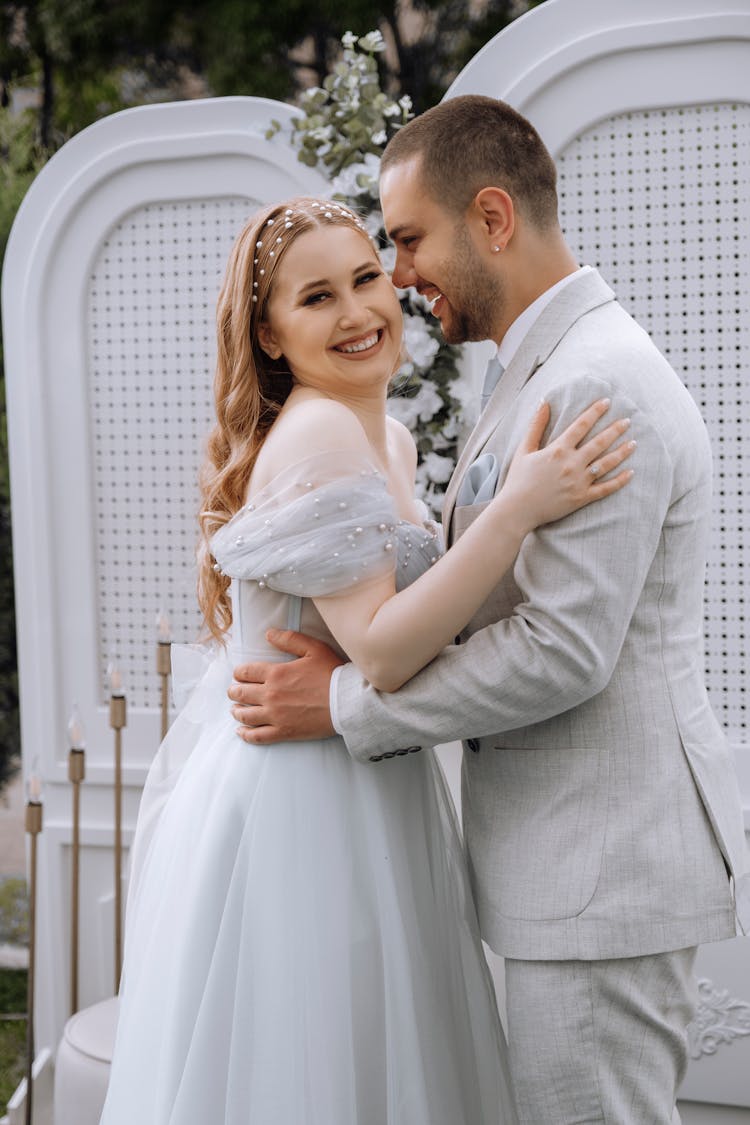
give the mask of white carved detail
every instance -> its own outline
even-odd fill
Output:
[[[733,998],[727,990],[715,988],[711,979],[704,978],[697,981],[700,1000],[696,1015],[688,1028],[688,1045],[691,1058],[698,1059],[703,1055],[714,1055],[721,1044],[731,1043],[736,1038],[750,1035],[750,1003]]]

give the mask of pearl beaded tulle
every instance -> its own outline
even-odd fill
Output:
[[[290,594],[302,599],[302,628],[331,641],[310,599],[395,571],[399,587],[416,578],[440,552],[435,529],[399,522],[382,477],[345,453],[310,459],[276,479],[213,538],[216,563],[232,577],[233,629],[229,650],[220,654],[176,653],[175,667],[192,658],[204,669],[158,753],[145,788],[133,852],[120,1022],[103,1125],[421,1125],[511,1125],[515,1122],[502,1033],[477,928],[461,843],[449,794],[432,750],[365,765],[352,761],[340,738],[253,748],[237,737],[226,694],[235,660],[280,657],[263,639],[268,625],[286,626]]]

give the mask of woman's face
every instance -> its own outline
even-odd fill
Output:
[[[386,387],[400,361],[403,318],[397,295],[368,238],[349,227],[331,225],[312,229],[298,236],[285,254],[279,266],[259,334],[261,346],[274,359],[283,354],[297,383],[347,398]]]

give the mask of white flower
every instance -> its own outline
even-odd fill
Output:
[[[358,44],[362,50],[370,52],[382,52],[386,47],[382,34],[379,30],[374,30],[359,39]]]
[[[367,153],[362,162],[354,163],[347,166],[332,180],[332,189],[334,194],[351,198],[359,195],[366,191],[377,194],[377,189],[380,161],[376,155]]]
[[[351,50],[357,42],[357,37],[352,31],[346,31],[342,37],[342,43],[345,49]]]
[[[389,118],[396,117],[401,115],[401,109],[398,103],[390,102],[382,109],[383,116]]]
[[[386,408],[388,415],[399,421],[411,431],[415,430],[419,417],[419,408],[416,398],[412,399],[397,395],[388,398],[386,402]]]
[[[413,400],[417,408],[419,420],[423,422],[428,422],[443,408],[443,400],[434,385],[427,380],[423,380],[416,395]]]
[[[412,108],[412,100],[409,95],[405,95],[400,98],[398,103],[404,113],[408,113]]]
[[[438,484],[446,483],[451,477],[454,467],[454,462],[452,458],[443,456],[434,452],[429,452],[423,457],[422,464],[424,468],[426,476],[432,481]]]
[[[407,353],[417,366],[424,368],[429,366],[440,348],[439,341],[430,333],[423,317],[408,315],[404,319],[404,343]]]
[[[383,224],[383,220],[381,212],[376,209],[369,212],[364,218],[364,222],[367,230],[372,238],[377,239],[382,228]]]
[[[385,130],[381,130],[372,134],[372,140],[373,144],[377,146],[381,146],[385,144],[387,139],[387,134]]]
[[[394,246],[390,244],[379,250],[379,256],[385,272],[390,275],[395,267],[396,259],[396,250]]]

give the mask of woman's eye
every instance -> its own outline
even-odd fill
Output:
[[[361,275],[357,278],[356,283],[358,285],[372,281],[382,276],[382,271],[376,270],[372,270]]]
[[[309,306],[319,304],[329,296],[328,292],[321,291],[310,294],[305,298],[304,303],[305,306]]]

